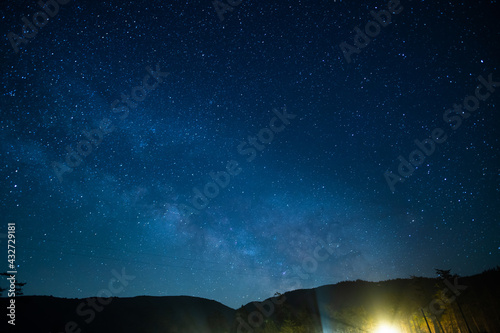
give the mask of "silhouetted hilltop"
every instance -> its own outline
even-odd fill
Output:
[[[253,302],[235,310],[215,301],[188,296],[113,298],[101,300],[110,304],[100,306],[94,298],[68,299],[45,296],[24,296],[16,298],[16,330],[3,319],[0,325],[0,332],[104,333],[114,332],[129,333],[273,333],[376,332],[379,325],[385,323],[396,327],[399,332],[428,332],[427,323],[433,332],[467,332],[467,325],[471,332],[500,332],[500,268],[469,277],[457,277],[450,274],[435,278],[416,277],[379,282],[351,281],[309,289],[296,290],[259,302]],[[5,310],[10,299],[0,297],[0,306]]]
[[[118,332],[123,333],[156,332],[160,333],[207,332],[228,332],[233,320],[235,310],[215,301],[195,297],[181,296],[158,297],[144,296],[129,298],[110,298],[111,302],[105,306],[93,302],[96,298],[74,299],[57,298],[48,296],[22,296],[16,298],[16,323],[15,328],[19,332],[41,333],[48,332],[56,333],[65,332],[76,333],[80,332],[105,333]],[[0,325],[0,332],[16,332],[3,319]],[[6,309],[8,299],[0,299],[2,309]]]
[[[400,332],[428,332],[427,323],[433,332],[467,332],[467,325],[474,332],[500,332],[500,271],[499,268],[469,277],[428,278],[416,277],[378,282],[369,282],[360,280],[343,282],[333,285],[328,285],[312,289],[295,290],[260,302],[252,302],[238,309],[231,332],[245,333],[302,332],[312,333],[335,332],[376,332],[378,326],[384,323],[392,325]],[[423,308],[426,318],[422,313]]]

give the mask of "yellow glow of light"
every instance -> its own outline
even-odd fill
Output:
[[[375,332],[376,333],[399,333],[399,330],[395,328],[395,327],[388,324],[381,324],[377,329]]]

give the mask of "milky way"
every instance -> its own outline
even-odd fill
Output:
[[[419,1],[383,2],[355,1],[229,2],[192,1],[169,4],[165,1],[116,1],[82,2],[61,0],[59,5],[42,7],[32,0],[0,4],[1,28],[3,34],[0,95],[1,115],[1,241],[4,246],[8,222],[16,222],[17,280],[26,282],[24,294],[69,297],[96,296],[122,270],[136,277],[115,296],[156,295],[188,295],[209,298],[234,307],[284,291],[359,279],[374,281],[411,276],[434,276],[434,268],[449,269],[461,275],[475,274],[499,264],[499,151],[500,45],[497,1]]]

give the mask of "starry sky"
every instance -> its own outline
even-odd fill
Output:
[[[499,129],[500,77],[498,1],[403,1],[392,9],[391,24],[369,26],[367,38],[365,27],[391,5],[388,1],[222,1],[215,4],[210,1],[62,1],[58,9],[47,7],[47,15],[35,1],[1,2],[0,148],[0,241],[6,245],[7,222],[16,222],[16,262],[19,280],[26,282],[24,294],[66,297],[94,297],[121,270],[136,277],[116,296],[157,295],[188,295],[213,299],[233,307],[296,288],[308,288],[360,278],[371,281],[418,276],[434,276],[434,268],[451,269],[462,276],[477,273],[500,264],[500,208]],[[447,111],[474,94],[482,76],[485,83],[479,90],[483,98],[474,112]],[[410,155],[436,128],[442,130],[431,154]],[[399,157],[420,163],[407,178],[398,176]]]

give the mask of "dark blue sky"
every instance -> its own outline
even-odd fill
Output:
[[[152,295],[190,295],[214,299],[233,307],[296,287],[312,287],[353,279],[380,280],[417,275],[432,276],[436,267],[464,275],[473,274],[500,264],[499,223],[499,83],[482,84],[478,77],[499,82],[500,22],[494,14],[498,1],[401,1],[388,26],[366,32],[378,36],[356,42],[364,45],[346,59],[340,44],[355,46],[356,26],[363,31],[375,14],[387,9],[389,2],[343,1],[242,2],[219,17],[211,1],[189,2],[139,1],[125,5],[121,1],[67,2],[46,22],[41,14],[36,34],[27,26],[25,43],[21,43],[22,26],[41,10],[34,0],[0,4],[2,47],[0,98],[0,164],[2,233],[6,233],[8,222],[16,222],[18,279],[27,282],[25,294],[77,297],[93,296],[108,285],[114,270],[137,276],[117,296]],[[392,191],[383,173],[398,177],[399,157],[420,164],[404,182],[396,182]],[[483,99],[473,112],[452,111],[468,96],[474,97],[477,85]],[[442,143],[427,143],[428,154],[411,154],[437,127]]]

